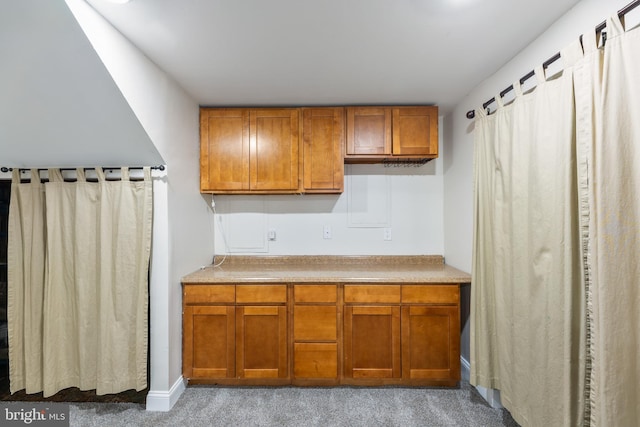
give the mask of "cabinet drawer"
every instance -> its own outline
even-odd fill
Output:
[[[295,343],[294,348],[294,376],[297,378],[337,378],[338,368],[337,344],[333,343]]]
[[[298,303],[335,303],[337,300],[337,285],[294,285],[294,300]]]
[[[402,303],[416,303],[439,304],[457,304],[460,298],[459,285],[404,285],[402,288]]]
[[[345,303],[400,303],[401,297],[401,285],[344,285],[344,299]]]
[[[334,306],[310,306],[305,305],[294,307],[294,340],[321,341],[335,341],[337,338],[337,308]]]
[[[235,299],[235,285],[184,285],[183,294],[183,302],[186,304],[222,303],[233,303]]]
[[[236,285],[236,303],[240,304],[245,303],[286,303],[287,299],[287,285]]]

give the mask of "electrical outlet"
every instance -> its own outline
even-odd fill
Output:
[[[275,228],[269,228],[268,233],[268,240],[271,241],[275,241],[276,239],[276,232]]]
[[[326,224],[323,228],[323,238],[326,239],[331,239],[332,237],[332,235],[331,226],[327,225]]]
[[[384,240],[387,241],[391,241],[392,239],[392,237],[391,228],[384,228]]]

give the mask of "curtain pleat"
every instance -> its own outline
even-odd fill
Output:
[[[147,280],[150,251],[152,212],[152,187],[149,167],[144,169],[145,181],[131,182],[127,168],[122,168],[122,180],[106,181],[102,170],[97,168],[98,183],[87,183],[83,169],[77,169],[77,182],[64,182],[60,170],[48,170],[49,183],[41,185],[36,171],[32,171],[31,184],[21,184],[15,179],[12,195],[9,264],[29,266],[27,256],[37,247],[47,256],[38,280],[41,331],[28,330],[25,319],[38,312],[22,301],[32,285],[17,271],[10,277],[9,288],[12,295],[9,326],[13,336],[10,342],[11,392],[25,388],[25,377],[35,377],[38,381],[27,392],[41,392],[46,398],[67,387],[77,387],[83,390],[95,389],[97,394],[117,393],[129,389],[143,390],[147,383],[148,286]],[[13,203],[14,194],[17,199],[29,189],[34,194],[38,188],[41,199],[39,206],[27,212],[24,203]],[[24,242],[24,229],[39,218],[43,223],[43,232],[32,242]],[[34,367],[23,366],[29,357],[23,349],[30,342],[41,357]]]
[[[46,231],[44,186],[41,184],[37,170],[31,170],[32,181],[28,184],[20,184],[20,172],[16,168],[13,172],[10,202],[8,250],[8,285],[7,316],[8,320],[10,387],[11,394],[24,388],[28,394],[42,391],[42,327],[44,286],[46,263],[45,237]]]
[[[101,252],[98,303],[100,308],[98,320],[98,350],[100,355],[97,366],[97,394],[104,394],[129,389],[143,390],[147,383],[147,364],[148,270],[150,251],[152,216],[152,190],[149,168],[145,169],[145,182],[131,182],[128,178],[128,170],[122,169],[122,180],[114,182],[101,181],[102,202],[100,208],[99,247],[104,248]]]
[[[578,167],[577,179],[579,196],[579,229],[581,245],[582,270],[584,285],[584,296],[586,301],[584,329],[585,347],[584,385],[585,411],[582,422],[584,426],[597,425],[592,418],[592,410],[595,405],[592,390],[592,374],[594,363],[594,344],[596,337],[594,332],[593,309],[592,249],[591,237],[592,233],[591,217],[593,180],[590,176],[593,162],[593,147],[595,139],[596,123],[602,122],[601,109],[595,107],[601,103],[601,76],[603,56],[603,50],[598,48],[599,42],[595,33],[587,33],[582,36],[582,44],[584,52],[583,59],[577,63],[574,69],[574,77],[576,120],[576,148]]]

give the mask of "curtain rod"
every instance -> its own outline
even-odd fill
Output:
[[[618,11],[618,16],[622,19],[626,14],[640,5],[640,0],[635,0],[630,3]],[[553,63],[561,58],[560,51],[543,63],[543,67],[545,70]],[[532,70],[519,80],[520,84],[524,84],[524,82],[535,75],[535,71]],[[595,32],[598,33],[602,32],[606,27],[606,20],[595,27]],[[514,89],[512,84],[501,92],[498,96],[503,97],[509,92]],[[487,108],[492,103],[496,101],[495,96],[483,103],[483,108]],[[475,110],[469,110],[466,114],[467,119],[473,119],[475,116]]]
[[[164,171],[166,166],[160,165],[158,166],[153,166],[149,169]],[[0,172],[9,172],[14,170],[10,167],[0,167]],[[54,169],[58,169],[62,171],[73,171],[78,168],[52,168]],[[112,170],[121,169],[121,167],[102,167],[102,169],[107,170]],[[138,167],[127,167],[132,170],[143,169],[143,167],[136,166]],[[85,167],[82,169],[87,170],[95,169],[97,167]],[[32,168],[19,168],[20,171],[27,171]],[[50,168],[38,168],[38,171],[45,171]]]

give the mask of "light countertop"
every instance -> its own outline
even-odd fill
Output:
[[[472,278],[469,274],[444,264],[443,256],[436,255],[414,256],[234,256],[228,255],[221,264],[224,256],[218,255],[215,260],[219,266],[210,265],[185,276],[181,279],[184,284],[240,283],[396,283],[470,283]]]

